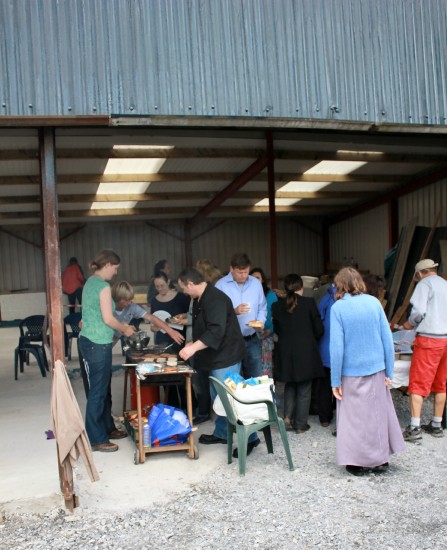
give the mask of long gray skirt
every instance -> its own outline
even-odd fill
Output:
[[[390,454],[405,451],[405,445],[390,392],[385,383],[385,370],[372,375],[360,377],[342,377],[342,385],[343,397],[341,401],[337,399],[337,426],[336,459],[338,465],[354,465],[372,468],[388,462]]]

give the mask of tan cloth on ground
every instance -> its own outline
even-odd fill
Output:
[[[53,372],[51,402],[51,414],[52,428],[57,442],[60,467],[65,473],[63,480],[71,485],[73,478],[72,468],[76,466],[80,454],[92,482],[100,479],[94,463],[90,443],[86,433],[83,419],[64,365],[61,360],[57,360]]]

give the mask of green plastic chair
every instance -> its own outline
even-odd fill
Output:
[[[289,470],[293,471],[294,467],[291,454],[285,426],[282,418],[278,417],[276,407],[273,402],[266,400],[252,401],[254,400],[243,400],[235,396],[224,384],[214,377],[210,376],[209,378],[221,400],[223,406],[225,410],[227,419],[227,442],[228,464],[232,464],[232,456],[233,434],[236,433],[237,437],[239,468],[239,472],[241,476],[245,476],[247,453],[247,445],[249,436],[256,431],[263,431],[267,447],[268,453],[273,453],[273,446],[271,432],[271,425],[276,424],[279,429],[289,465]],[[250,405],[253,404],[266,403],[268,410],[269,419],[258,423],[244,425],[236,416],[233,408],[228,398],[228,394],[239,403]],[[273,386],[270,387],[273,396]]]

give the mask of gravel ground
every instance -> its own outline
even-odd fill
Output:
[[[290,434],[289,439],[295,466],[295,472],[289,472],[278,432],[273,432],[275,454],[268,456],[263,445],[259,446],[248,459],[246,477],[239,478],[236,459],[232,465],[220,466],[198,485],[193,486],[179,496],[160,506],[151,503],[147,508],[99,515],[81,508],[70,514],[60,507],[42,515],[4,513],[0,515],[0,549],[105,549],[184,549],[286,549],[290,548],[361,549],[442,549],[446,547],[447,525],[445,510],[447,503],[447,438],[437,439],[425,434],[421,443],[408,443],[406,452],[391,458],[389,472],[360,478],[351,476],[335,465],[335,441],[330,429],[320,427],[317,417],[310,417],[312,429],[303,435]],[[402,425],[409,423],[408,398],[397,392],[393,392],[397,412]],[[424,421],[429,418],[430,403],[424,406]]]

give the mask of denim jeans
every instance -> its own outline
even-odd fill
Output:
[[[245,340],[245,345],[246,353],[244,358],[242,362],[242,371],[244,378],[257,377],[262,376],[263,372],[261,356],[262,354],[262,340],[255,334],[252,338]]]
[[[221,439],[227,440],[227,417],[217,415],[216,417],[214,430],[213,435]],[[237,363],[226,368],[211,371],[211,376],[216,378],[222,382],[228,377],[229,373],[234,372],[239,374],[241,369],[241,363]],[[214,401],[217,395],[217,393],[212,384],[210,384],[210,391],[211,399]],[[250,442],[254,441],[258,439],[257,433],[252,433],[249,437],[248,441]]]
[[[88,437],[92,446],[102,444],[109,441],[109,435],[115,428],[111,414],[111,390],[110,386],[111,378],[112,356],[112,343],[108,344],[96,344],[82,336],[79,339],[79,345],[84,361],[84,365],[88,379],[89,389],[87,401],[85,424]]]

